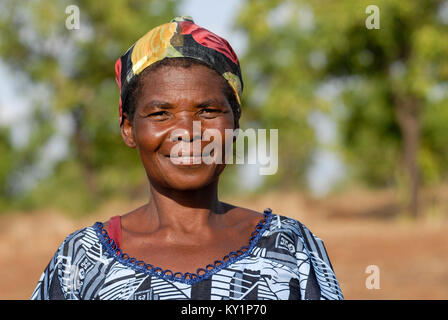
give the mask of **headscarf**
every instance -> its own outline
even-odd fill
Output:
[[[225,78],[232,89],[239,104],[241,97],[243,85],[240,67],[238,59],[230,44],[224,39],[206,29],[195,24],[191,17],[185,16],[175,18],[170,22],[153,28],[142,37],[134,44],[116,61],[115,68],[116,81],[120,90],[119,109],[119,119],[120,127],[122,124],[122,105],[126,99],[127,89],[130,83],[135,80],[140,73],[149,66],[158,61],[168,58],[187,57],[199,60],[218,72],[221,76]]]

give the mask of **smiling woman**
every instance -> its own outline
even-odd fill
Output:
[[[200,158],[204,149],[209,142],[201,139],[201,132],[194,132],[193,124],[196,120],[201,126],[201,131],[212,129],[217,130],[221,137],[225,137],[224,129],[232,129],[238,125],[238,119],[232,110],[237,109],[231,107],[231,100],[235,101],[234,95],[232,91],[226,94],[224,88],[228,87],[226,81],[213,70],[190,58],[165,59],[171,63],[158,64],[150,67],[141,74],[136,89],[132,95],[136,102],[125,108],[122,130],[123,139],[128,146],[138,150],[152,186],[162,187],[179,190],[193,190],[207,186],[224,170],[224,161],[208,165],[201,161],[193,161]],[[194,140],[200,141],[198,151],[190,147]],[[174,155],[172,151],[179,148],[179,154]]]
[[[342,294],[322,241],[297,220],[278,215],[267,209],[262,213],[218,201],[218,179],[225,167],[225,161],[203,162],[204,150],[216,141],[204,139],[205,131],[212,130],[222,137],[221,150],[215,148],[208,155],[219,161],[225,153],[227,131],[239,128],[241,92],[243,87],[239,63],[235,54],[226,40],[198,26],[189,17],[181,17],[151,30],[139,40],[116,62],[117,83],[120,89],[120,122],[122,138],[128,147],[137,149],[148,179],[151,197],[148,203],[132,211],[74,232],[65,239],[43,273],[31,299],[267,299],[272,300],[295,299],[342,299]],[[200,123],[200,129],[195,131],[195,123]]]

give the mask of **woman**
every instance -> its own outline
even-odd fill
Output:
[[[116,77],[120,92],[120,122],[122,138],[128,147],[137,149],[148,178],[151,196],[149,203],[128,213],[77,231],[65,239],[43,273],[31,299],[274,299],[342,299],[342,294],[322,241],[296,220],[275,214],[268,208],[262,213],[218,201],[218,179],[225,166],[225,161],[199,162],[207,145],[211,143],[200,137],[207,130],[214,130],[225,137],[225,130],[239,128],[242,81],[238,59],[227,41],[198,26],[189,17],[181,17],[153,29],[136,42],[116,63]],[[222,160],[226,149],[208,155]],[[194,131],[195,120],[200,124],[200,133]],[[199,153],[190,146],[199,142]]]

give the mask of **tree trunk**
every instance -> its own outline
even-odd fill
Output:
[[[409,96],[395,96],[395,108],[397,120],[402,134],[402,159],[404,168],[407,187],[408,197],[407,209],[413,218],[418,218],[419,209],[420,170],[417,163],[420,135],[420,113],[418,100]]]

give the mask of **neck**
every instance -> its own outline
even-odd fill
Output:
[[[223,203],[218,200],[217,187],[218,183],[217,181],[200,189],[192,190],[178,190],[166,188],[156,184],[150,183],[151,198],[145,209],[147,215],[154,223],[153,227],[158,228],[170,228],[174,230],[189,232],[208,226],[217,215],[225,213],[226,209]]]

